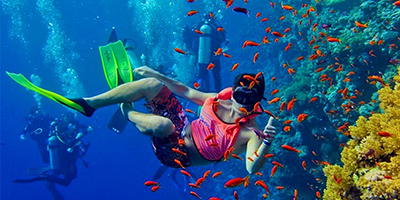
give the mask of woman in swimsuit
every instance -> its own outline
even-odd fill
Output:
[[[206,93],[195,90],[148,67],[144,66],[134,70],[135,73],[146,78],[122,85],[101,95],[82,99],[94,110],[109,105],[123,102],[121,108],[126,117],[143,133],[152,137],[153,149],[158,159],[167,166],[178,168],[199,165],[209,164],[223,159],[226,152],[239,154],[246,152],[246,168],[249,173],[255,173],[264,165],[269,147],[275,136],[275,128],[271,126],[272,117],[263,132],[255,133],[259,128],[254,118],[263,112],[258,102],[263,98],[265,83],[261,73],[254,75],[248,74],[244,76],[240,75],[235,78],[233,88],[227,88],[218,93]],[[191,123],[187,120],[183,108],[174,94],[178,95],[203,107],[199,118]],[[149,102],[145,105],[150,109],[151,114],[138,112],[133,109],[131,103],[144,98]]]

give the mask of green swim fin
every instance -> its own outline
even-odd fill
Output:
[[[91,107],[87,104],[85,100],[81,99],[70,99],[62,96],[58,94],[44,89],[37,86],[32,83],[25,77],[21,74],[17,74],[8,72],[6,72],[8,76],[14,80],[14,81],[28,89],[38,93],[56,102],[66,106],[80,112],[86,116],[91,116],[95,110],[95,109]]]
[[[112,89],[123,83],[129,82],[133,81],[133,77],[131,65],[127,54],[123,44],[119,39],[117,42],[111,43],[105,46],[100,46],[99,49],[101,58],[106,79],[110,88]]]

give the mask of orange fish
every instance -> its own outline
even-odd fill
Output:
[[[271,79],[271,83],[272,82],[276,80],[276,77],[272,77]]]
[[[201,85],[197,82],[196,81],[193,85],[195,89],[198,89],[200,86]]]
[[[269,20],[269,18],[264,18],[260,20],[260,22],[264,22]]]
[[[314,97],[310,99],[309,102],[309,103],[314,102],[319,98],[316,97]]]
[[[290,31],[291,29],[292,28],[288,28],[284,30],[284,33],[286,33]]]
[[[194,114],[194,111],[193,111],[189,109],[185,109],[185,111],[190,113]]]
[[[320,72],[325,69],[323,68],[317,68],[319,69],[315,70],[315,74],[316,73]]]
[[[306,162],[304,161],[302,161],[302,166],[305,171],[306,169]]]
[[[187,53],[178,48],[175,48],[174,50],[179,53],[184,54],[185,54]]]
[[[301,151],[294,148],[288,145],[282,145],[281,147],[287,150],[299,153],[301,153]]]
[[[283,101],[280,106],[280,111],[282,112],[284,109],[286,105],[286,101]]]
[[[240,160],[242,160],[244,159],[239,156],[235,154],[232,154],[232,157]]]
[[[389,132],[381,131],[377,133],[379,135],[385,137],[391,137],[391,134]]]
[[[272,91],[270,95],[272,96],[273,95],[279,92],[279,89],[276,89]]]
[[[219,32],[224,31],[224,28],[220,27],[216,29],[218,30],[216,31],[221,31]]]
[[[289,124],[293,122],[292,120],[287,120],[282,123],[284,124]]]
[[[284,37],[286,36],[278,32],[275,31],[271,33],[274,34],[272,35],[279,37]]]
[[[230,187],[234,187],[244,184],[244,183],[249,181],[249,176],[244,177],[246,178],[234,178],[226,182],[224,186],[226,188]]]
[[[224,57],[231,58],[232,56],[228,54],[224,53],[222,53]]]
[[[196,29],[195,28],[195,32],[199,34],[204,34],[204,33]]]
[[[231,71],[235,70],[239,65],[239,63],[235,63],[231,69]]]
[[[297,118],[298,123],[300,123],[306,119],[308,118],[308,114],[299,114]]]
[[[246,44],[246,46],[260,46],[260,44],[255,42],[249,41],[247,41]]]
[[[303,57],[305,56],[301,56],[299,57],[295,60],[299,61],[305,58]]]
[[[160,187],[160,185],[156,185],[158,186],[153,186],[151,189],[152,193],[153,192],[157,191]]]
[[[207,66],[207,70],[212,70],[215,66],[215,64],[213,63],[211,63]]]
[[[239,197],[237,191],[234,191],[234,196],[235,200],[239,200]]]
[[[257,18],[261,16],[261,14],[262,13],[258,12],[255,17]]]
[[[215,172],[212,176],[212,178],[215,178],[222,174],[221,170],[220,172]]]
[[[287,111],[293,110],[292,109],[294,105],[294,102],[298,99],[296,99],[293,97],[291,101],[290,100],[287,106]]]
[[[256,172],[255,175],[261,176],[264,175],[260,172]]]
[[[255,182],[255,185],[259,185],[265,189],[268,194],[270,194],[270,192],[267,186],[263,180],[259,180]]]
[[[336,38],[331,37],[327,37],[327,41],[330,42],[337,42],[341,43],[341,40]]]
[[[212,170],[208,170],[204,173],[203,177],[206,178],[208,177],[211,171]]]
[[[200,199],[202,199],[196,192],[192,191],[190,191],[190,195],[191,194],[195,196]]]
[[[196,0],[186,0],[190,3],[191,3],[195,1]]]
[[[158,185],[158,183],[154,181],[147,181],[143,184],[146,186],[149,186]]]
[[[399,6],[400,8],[400,1],[397,1],[392,4],[395,6]]]
[[[209,15],[211,18],[215,19],[215,18],[213,14],[213,13],[210,12]]]
[[[197,179],[195,184],[196,186],[200,186],[205,180],[205,178],[203,177],[199,177],[201,178]]]
[[[222,52],[222,48],[218,48],[217,51],[214,52],[215,56],[220,55]]]
[[[283,186],[277,186],[276,189],[281,190],[285,189],[284,188]]]
[[[268,101],[268,104],[275,103],[281,100],[281,98],[277,97],[276,97],[270,101]]]
[[[182,164],[178,159],[174,159],[174,162],[178,164],[181,168],[185,169],[185,168]]]
[[[263,111],[272,117],[276,119],[276,118],[270,111],[266,110]]]
[[[362,24],[357,21],[355,21],[356,26],[360,28],[365,28],[369,27],[368,24],[370,22],[368,22],[364,24]]]
[[[180,170],[180,171],[183,175],[187,175],[185,176],[191,177],[190,173],[184,170]]]
[[[274,161],[271,162],[273,163],[271,164],[276,165],[280,167],[284,167],[281,163]]]
[[[274,177],[273,176],[276,172],[278,166],[276,165],[275,164],[273,168],[272,168],[270,177]]]
[[[288,132],[292,129],[291,128],[290,126],[286,126],[282,129],[286,132]]]
[[[191,10],[193,11],[190,11],[186,14],[189,16],[191,16],[199,12],[195,10]]]
[[[179,150],[175,148],[172,148],[172,152],[173,150],[174,152],[182,155],[184,156],[188,155],[186,153]],[[183,168],[184,168],[184,167],[183,166]]]
[[[258,58],[259,54],[259,52],[255,53],[255,54],[253,58],[253,63],[255,63]]]
[[[285,48],[284,50],[285,52],[289,50],[292,45],[292,43],[289,43]]]

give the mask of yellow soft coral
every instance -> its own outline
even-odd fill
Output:
[[[324,169],[325,176],[327,177],[327,187],[324,192],[324,199],[400,199],[400,67],[398,67],[398,74],[394,79],[395,83],[394,90],[389,87],[385,87],[379,90],[380,107],[384,113],[377,113],[372,115],[368,120],[364,117],[359,117],[355,126],[349,127],[350,135],[354,138],[347,143],[347,147],[341,152],[343,167],[337,166],[329,166]],[[383,131],[387,132],[392,135],[386,138],[377,133]],[[341,177],[341,181],[337,180]]]

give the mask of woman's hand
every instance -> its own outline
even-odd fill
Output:
[[[155,70],[154,70],[147,66],[143,66],[139,67],[133,70],[134,73],[141,76],[146,77],[154,77],[158,74],[160,73]]]
[[[264,141],[262,142],[268,146],[272,143],[275,137],[275,128],[276,127],[272,126],[273,117],[270,117],[270,118],[267,125],[265,127],[263,133],[265,137],[264,136]]]

